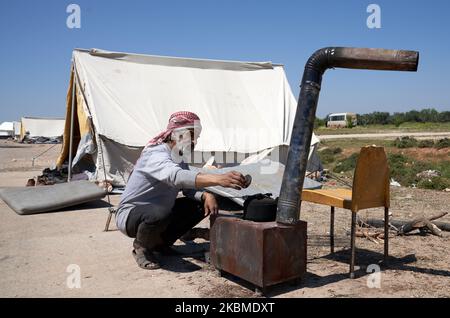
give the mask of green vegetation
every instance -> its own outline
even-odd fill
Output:
[[[397,138],[396,139],[393,143],[393,147],[394,146],[398,148],[409,148],[416,147],[418,146],[418,142],[415,138],[406,136],[405,137]]]
[[[327,128],[323,125],[315,128],[315,133],[319,135],[346,134],[356,134],[375,133],[398,132],[450,132],[450,122],[442,123],[407,123],[403,123],[397,127],[392,124],[380,125],[370,125],[362,126],[358,125],[352,128]]]
[[[405,122],[396,128],[400,128],[401,130],[413,132],[414,131],[449,131],[450,129],[450,122],[440,122],[436,123],[432,122]]]
[[[409,137],[394,140],[376,139],[372,140],[368,139],[338,139],[322,140],[318,153],[324,167],[333,173],[343,174],[347,177],[352,177],[356,164],[360,148],[369,145],[375,145],[384,147],[387,154],[392,178],[403,186],[414,187],[437,190],[442,190],[450,187],[450,138],[445,138],[438,140],[417,140],[413,138]],[[421,148],[430,148],[429,151],[424,152]],[[439,149],[447,149],[438,152]]]
[[[435,144],[433,140],[422,140],[418,142],[418,147],[421,148],[430,148],[434,147]]]
[[[391,124],[398,127],[402,124],[407,122],[426,123],[439,123],[450,122],[450,111],[439,112],[432,108],[430,109],[424,109],[420,111],[413,110],[403,113],[398,112],[391,115],[390,113],[386,112],[374,112],[367,114],[357,114],[358,125],[363,125],[380,124],[382,125]]]
[[[333,172],[339,173],[344,172],[351,171],[355,169],[358,156],[358,153],[353,153],[353,154],[337,163],[338,164],[334,167]]]
[[[316,117],[314,123],[314,129],[316,129],[320,127],[325,127],[326,123],[326,121],[327,120]]]
[[[391,177],[398,182],[403,186],[411,186],[420,180],[416,180],[416,174],[428,169],[422,164],[417,162],[414,162],[405,156],[401,154],[388,154],[388,159],[390,170]]]
[[[320,144],[321,148],[339,148],[343,149],[356,148],[360,148],[369,145],[374,145],[386,147],[392,147],[392,140],[380,139],[367,139],[353,138],[348,139],[335,139],[321,140]]]
[[[385,147],[389,163],[392,178],[403,186],[411,187],[415,186],[419,188],[437,190],[443,190],[450,187],[450,157],[445,156],[445,150],[440,156],[440,160],[433,156],[428,158],[420,154],[420,148],[446,149],[450,148],[450,138],[444,138],[436,141],[432,140],[417,140],[413,138],[399,138],[396,140],[383,140],[343,139],[325,140],[321,142],[318,154],[325,168],[334,173],[343,174],[348,177],[352,177],[356,164],[360,148],[369,145],[375,145]],[[418,156],[423,159],[418,160],[415,156]],[[429,176],[426,172],[431,170]]]
[[[403,186],[413,186],[415,185],[420,188],[439,190],[442,190],[450,187],[450,161],[444,161],[436,163],[430,162],[417,161],[404,155],[397,153],[388,153],[388,160],[390,168],[391,177]],[[339,173],[346,172],[351,172],[355,169],[358,156],[358,153],[353,153],[352,155],[339,161],[334,167],[333,172]],[[434,170],[439,172],[441,176],[436,176],[429,178],[417,176],[420,173],[428,170]]]
[[[438,149],[441,149],[450,147],[450,139],[446,138],[442,139],[441,139],[435,143],[434,147]]]
[[[357,126],[354,128],[352,123],[348,123],[347,128],[336,129],[326,128],[326,119],[316,118],[314,127],[319,135],[321,133],[326,134],[335,132],[340,134],[351,133],[372,133],[389,130],[396,131],[400,130],[412,132],[415,131],[450,131],[450,111],[439,112],[432,108],[420,110],[421,111],[414,110],[402,113],[397,112],[392,114],[388,112],[374,112],[366,114],[357,114]]]
[[[350,129],[356,126],[354,124],[353,122],[353,119],[350,117],[348,117],[346,123],[346,128],[350,128]]]
[[[391,172],[391,177],[404,186],[411,186],[415,184],[419,188],[441,190],[450,187],[450,161],[444,161],[436,163],[434,162],[430,162],[416,161],[410,158],[400,154],[388,154],[389,165]],[[439,172],[441,176],[430,177],[432,178],[418,177],[417,174],[428,170],[434,170]]]
[[[336,159],[336,155],[342,153],[342,149],[338,147],[333,147],[335,148],[326,148],[318,152],[319,156],[320,159],[323,164],[328,164],[334,162]]]
[[[397,138],[392,144],[393,146],[401,149],[404,148],[411,148],[415,147],[424,148],[434,148],[441,149],[450,147],[450,139],[447,138],[441,139],[435,142],[432,140],[423,140],[419,141],[412,137],[404,136],[406,137]]]
[[[442,190],[448,188],[450,188],[450,183],[449,179],[442,177],[433,177],[430,179],[423,179],[418,182],[417,186],[420,188],[436,190]]]

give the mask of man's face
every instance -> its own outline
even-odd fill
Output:
[[[182,134],[180,134],[179,141],[180,142],[184,144],[191,144],[192,148],[197,144],[197,141],[199,137],[199,134],[193,129],[186,129],[188,130],[184,130]]]
[[[175,147],[179,150],[180,155],[186,154],[186,155],[191,153],[193,151],[199,137],[200,133],[199,129],[195,129],[194,128],[190,129],[181,130],[178,134],[176,134],[174,139],[176,143]]]

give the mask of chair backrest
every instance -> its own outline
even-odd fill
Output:
[[[352,211],[357,212],[358,210],[376,207],[389,207],[390,203],[389,182],[389,168],[387,158],[383,147],[371,146],[366,146],[361,149],[357,162],[354,175],[352,194]]]

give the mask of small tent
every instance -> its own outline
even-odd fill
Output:
[[[21,132],[21,122],[14,121],[13,123],[14,125],[14,136],[16,139],[20,138]]]
[[[65,123],[65,119],[57,118],[51,118],[29,117],[21,117],[21,139],[23,139],[26,134],[30,137],[43,137],[50,138],[59,137],[63,135]]]
[[[241,159],[263,151],[279,154],[281,162],[285,160],[297,104],[289,85],[282,65],[265,62],[239,62],[167,57],[94,50],[75,49],[72,58],[72,68],[67,98],[66,118],[62,150],[56,165],[60,167],[67,161],[71,162],[70,166],[79,171],[93,167],[95,180],[109,180],[115,185],[124,185],[141,151],[148,141],[166,127],[169,115],[175,111],[188,110],[197,113],[201,119],[203,128],[195,150],[202,155],[199,160],[204,163],[214,154],[215,158],[238,158],[242,153]],[[312,145],[316,145],[319,141],[314,135]]]
[[[2,122],[4,123],[0,124],[0,138],[5,138],[14,137],[14,123],[12,122]]]

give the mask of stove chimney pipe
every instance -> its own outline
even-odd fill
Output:
[[[330,47],[317,50],[308,60],[305,66],[293,129],[292,131],[290,145],[277,208],[277,222],[285,224],[295,224],[299,220],[300,212],[301,196],[314,122],[323,73],[329,68],[335,67],[357,69],[408,71],[417,71],[419,57],[419,53],[415,51],[338,47]]]

